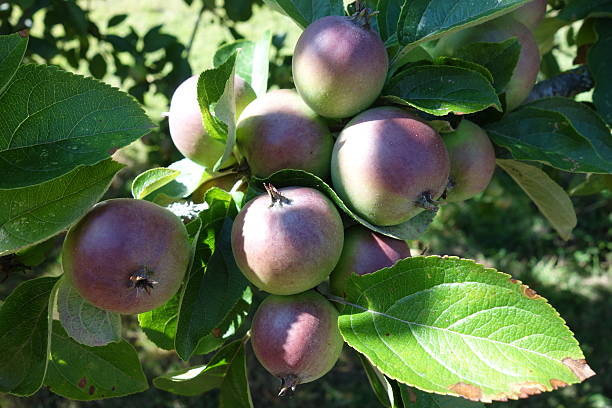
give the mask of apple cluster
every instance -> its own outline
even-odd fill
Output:
[[[235,157],[228,164],[247,163],[250,174],[263,180],[281,169],[305,170],[330,183],[343,202],[357,215],[375,226],[391,226],[407,222],[423,211],[436,210],[440,204],[468,199],[485,190],[493,174],[496,160],[493,147],[484,129],[464,118],[454,131],[441,135],[417,112],[401,107],[376,104],[387,78],[389,61],[384,43],[370,24],[371,13],[364,8],[352,16],[327,16],[312,23],[301,35],[295,49],[292,66],[295,89],[275,89],[257,98],[249,84],[237,75],[233,76],[237,119]],[[258,359],[269,372],[283,380],[283,392],[322,376],[332,368],[341,353],[343,341],[338,328],[338,309],[314,288],[328,280],[333,295],[347,298],[348,279],[353,274],[367,274],[392,265],[411,255],[407,243],[376,233],[363,226],[344,222],[333,201],[317,189],[299,186],[279,188],[265,183],[266,192],[246,203],[234,221],[231,237],[232,251],[239,269],[254,286],[270,294],[259,306],[251,327],[252,346]],[[140,313],[158,307],[177,292],[189,263],[187,232],[179,219],[163,208],[141,200],[118,199],[100,203],[67,233],[62,263],[68,279],[84,298],[100,308],[121,313]],[[461,45],[477,42],[499,42],[516,36],[522,46],[518,64],[506,88],[506,109],[513,110],[528,96],[539,67],[538,49],[527,25],[535,26],[543,16],[546,2],[537,0],[507,16],[441,38],[433,52],[439,55],[452,55]],[[184,156],[210,169],[224,152],[225,144],[206,134],[197,97],[197,75],[180,84],[172,97],[169,115],[170,132],[175,145]],[[336,138],[330,130],[329,123],[344,124]]]

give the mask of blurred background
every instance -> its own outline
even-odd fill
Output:
[[[94,77],[130,93],[142,103],[150,117],[160,126],[150,134],[114,154],[116,159],[129,165],[115,180],[106,197],[128,196],[132,178],[147,168],[167,165],[182,158],[172,144],[163,114],[167,110],[172,92],[185,78],[211,67],[214,51],[222,44],[245,38],[256,41],[267,29],[273,33],[269,87],[291,88],[291,53],[301,31],[291,20],[263,5],[261,0],[24,0],[10,1],[0,0],[0,34],[8,34],[29,27],[31,36],[25,62],[57,65],[71,72]],[[545,172],[572,194],[579,223],[568,242],[561,240],[521,189],[500,169],[486,192],[467,202],[445,206],[422,240],[411,242],[413,253],[455,255],[476,260],[520,279],[549,300],[567,322],[579,341],[590,365],[598,375],[579,385],[515,402],[492,404],[499,407],[602,408],[612,407],[612,226],[612,195],[598,179],[565,173],[546,167]],[[342,357],[334,370],[319,381],[301,386],[292,398],[276,398],[279,382],[259,366],[252,354],[248,356],[249,377],[255,407],[379,407],[355,354],[346,346]],[[85,403],[66,400],[43,389],[31,397],[22,399],[0,394],[0,408],[37,407],[216,407],[215,391],[196,398],[186,398],[151,388],[147,392],[123,398]],[[16,256],[0,257],[0,299],[5,298],[20,282],[44,274],[59,275],[58,258],[62,237],[55,237]],[[172,369],[188,366],[173,353],[157,349],[139,329],[135,317],[124,317],[124,337],[134,344],[149,380]],[[573,41],[578,27],[570,26],[556,33],[556,45],[543,59],[543,78],[571,68],[577,51]],[[209,356],[196,356],[190,365],[204,364]]]

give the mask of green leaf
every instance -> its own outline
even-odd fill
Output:
[[[17,33],[9,35],[0,35],[0,95],[2,94],[17,71],[27,48],[28,40],[27,34]]]
[[[577,219],[573,204],[566,192],[545,173],[536,167],[519,161],[503,159],[498,159],[497,164],[513,178],[537,206],[540,211],[548,220],[553,227],[564,240],[569,240],[571,236],[571,232],[577,224]]]
[[[612,2],[609,0],[572,0],[559,12],[558,17],[567,21],[574,21],[583,19],[589,16],[602,17],[608,17],[612,16]]]
[[[247,201],[264,192],[262,187],[263,183],[269,183],[278,188],[282,187],[299,186],[308,187],[316,189],[327,195],[335,204],[351,218],[369,229],[390,237],[402,240],[414,240],[424,233],[435,217],[436,213],[429,211],[422,212],[410,220],[401,224],[393,226],[376,226],[368,222],[350,210],[333,190],[330,186],[326,184],[323,180],[312,174],[301,170],[281,170],[264,179],[260,179],[253,177],[247,193]]]
[[[392,380],[387,379],[376,367],[372,365],[364,355],[357,353],[357,354],[363,367],[371,387],[378,400],[384,407],[393,408],[398,407],[397,403],[396,403],[392,385],[391,384]]]
[[[404,396],[403,400],[405,408],[485,408],[484,404],[467,400],[463,398],[428,393],[415,389],[404,386],[402,389],[404,391],[402,395]]]
[[[107,24],[107,28],[110,28],[118,25],[125,21],[128,16],[126,15],[128,14],[117,14],[119,15],[115,15],[110,18]]]
[[[524,397],[582,381],[594,374],[585,361],[577,342],[556,311],[534,291],[508,275],[467,260],[451,257],[430,256],[408,258],[375,273],[361,276],[351,275],[346,298],[352,305],[345,307],[339,321],[341,333],[349,345],[362,353],[387,376],[424,391],[465,397],[472,400],[486,402]]]
[[[252,291],[249,285],[244,290],[241,298],[217,328],[213,329],[211,333],[204,337],[200,338],[194,354],[207,354],[215,350],[224,344],[226,340],[235,335],[239,334],[239,330],[247,319],[252,302]]]
[[[235,73],[251,85],[257,96],[260,96],[266,93],[267,89],[269,65],[269,56],[271,40],[271,33],[268,29],[263,35],[261,39],[256,42],[245,40],[239,40],[235,42],[224,45],[217,50],[213,58],[213,63],[215,67],[220,66],[230,58],[239,48],[240,52],[236,55]]]
[[[89,346],[101,346],[121,340],[121,319],[120,315],[108,311],[102,310],[92,305],[80,296],[73,286],[68,283],[64,278],[59,284],[57,299],[57,308],[61,324],[69,336],[79,343]]]
[[[316,20],[323,17],[331,15],[344,15],[343,0],[264,0],[264,2],[273,9],[288,16],[302,28],[304,28]]]
[[[13,251],[46,239],[65,229],[83,215],[92,205],[96,203],[108,188],[113,176],[124,166],[108,159],[95,165],[79,167],[65,175],[38,185],[9,190],[0,190],[0,254]]]
[[[482,75],[489,83],[493,84],[494,80],[491,72],[485,67],[476,62],[466,60],[459,58],[442,56],[435,59],[436,65],[449,66],[455,67],[464,68],[468,70],[474,71]]]
[[[235,354],[231,356],[231,363],[224,377],[224,379],[220,387],[219,406],[222,408],[253,408],[253,404],[252,400],[247,376],[246,359],[244,343]]]
[[[154,126],[135,99],[116,89],[90,78],[86,78],[63,71],[55,67],[25,65],[20,68],[4,94],[0,98],[0,145],[0,188],[17,188],[41,183],[65,174],[80,165],[92,165],[110,156],[117,148],[127,145],[147,133]]]
[[[138,355],[134,347],[124,340],[117,343],[111,343],[101,347],[89,347],[78,343],[68,336],[59,322],[54,320],[51,353],[48,370],[45,380],[45,385],[49,387],[52,392],[66,398],[85,401],[123,396],[140,392],[148,389],[148,383],[138,359]]]
[[[155,202],[162,205],[166,205],[179,199],[187,197],[193,193],[198,187],[212,176],[206,168],[186,158],[168,165],[167,169],[179,172],[178,176],[163,186],[150,192],[144,199]]]
[[[475,2],[469,2],[462,0],[406,0],[403,5],[398,23],[398,39],[400,44],[404,45],[418,43],[438,38],[443,34],[473,25],[479,24],[509,12],[530,0],[482,0]]]
[[[225,144],[226,148],[223,155],[217,162],[211,171],[217,171],[222,164],[227,161],[231,154],[235,143],[235,101],[233,76],[235,71],[235,66],[236,54],[232,54],[223,64],[215,68],[202,72],[199,77],[197,86],[198,100],[202,114],[204,127],[208,134],[215,139]]]
[[[222,222],[222,227],[217,235],[213,253],[204,269],[196,265],[197,270],[191,274],[182,299],[175,343],[177,354],[186,361],[195,351],[201,338],[210,334],[219,327],[235,306],[243,297],[245,291],[248,286],[248,282],[236,264],[232,253],[230,240],[232,220],[226,217]],[[223,288],[223,290],[211,290],[211,288]]]
[[[606,146],[605,140],[601,139],[599,121],[596,116],[580,108],[572,109],[568,104],[575,106],[580,103],[568,101],[554,105],[562,98],[554,98],[550,101],[546,100],[536,101],[506,115],[502,120],[490,124],[485,128],[495,143],[508,149],[516,160],[529,160],[538,161],[556,168],[571,172],[612,173],[612,162],[604,160],[593,146]],[[591,123],[581,122],[585,120],[595,120]]]
[[[240,354],[244,352],[244,347],[243,340],[240,339],[226,345],[216,353],[206,365],[191,367],[176,371],[158,377],[153,380],[154,387],[180,395],[195,396],[202,394],[214,389],[221,387],[230,368],[236,359],[241,357]]]
[[[44,277],[26,281],[19,285],[6,299],[0,310],[0,372],[0,392],[5,392],[23,396],[32,395],[41,387],[47,368],[50,340],[51,319],[54,296],[54,286],[59,279],[54,277]]]
[[[612,28],[609,23],[610,19],[602,19],[597,21],[594,26],[598,39],[596,43],[592,45],[588,53],[587,60],[589,70],[595,82],[595,87],[593,93],[593,101],[598,111],[609,126],[612,126],[612,107],[610,103],[612,100],[612,83],[609,78],[612,78],[612,56],[610,52],[612,48]]]
[[[583,182],[571,189],[570,194],[572,196],[577,196],[590,195],[599,193],[603,191],[612,191],[612,175],[608,174],[603,175],[601,174],[588,174],[584,182]]]
[[[468,69],[449,66],[423,65],[411,67],[395,75],[383,91],[383,98],[392,102],[410,106],[437,116],[442,116],[452,112],[466,114],[480,111],[492,106],[501,112],[501,104],[490,82],[482,74]]]
[[[493,86],[498,94],[503,92],[511,77],[518,60],[521,48],[517,38],[511,38],[505,41],[497,43],[478,42],[469,44],[460,48],[455,55],[465,60],[477,63],[485,67],[493,75]]]
[[[598,114],[586,105],[567,98],[555,97],[537,100],[525,106],[538,108],[556,112],[563,114],[569,121],[575,130],[583,137],[588,140],[594,151],[602,160],[612,164],[612,134],[606,124]]]
[[[178,177],[181,173],[180,171],[168,168],[154,168],[145,171],[137,176],[134,180],[131,188],[132,196],[137,199],[142,199],[148,195],[166,185]]]
[[[397,29],[398,22],[402,5],[402,1],[398,0],[378,0],[376,9],[380,12],[377,16],[377,23],[380,35],[383,41],[385,41],[395,36]]]

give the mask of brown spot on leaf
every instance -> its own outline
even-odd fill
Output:
[[[520,285],[521,292],[527,297],[531,299],[537,299],[541,298],[541,296],[537,294],[537,292],[521,282],[521,281],[516,279],[510,278],[511,283]]]
[[[220,328],[214,328],[212,331],[213,336],[218,338],[221,337],[222,333]]]
[[[92,385],[90,386],[88,391],[89,395],[93,395],[95,391],[95,387]]]
[[[453,392],[470,400],[475,401],[479,401],[482,396],[482,390],[478,387],[474,385],[461,382],[451,385],[450,390]]]
[[[29,33],[29,30],[27,29],[23,29],[19,31],[18,30],[18,34],[23,38],[24,38],[28,37]]]
[[[84,388],[87,382],[87,381],[86,377],[83,377],[79,380],[78,385],[80,388]]]
[[[408,388],[409,397],[409,401],[414,404],[418,403],[417,402],[417,397],[415,392],[410,388]]]
[[[113,155],[118,149],[118,147],[112,147],[106,152],[110,155]]]
[[[116,390],[116,386],[112,386],[111,390],[114,391]]]
[[[527,381],[529,382],[520,383],[512,385],[512,388],[518,391],[517,394],[520,398],[526,398],[532,395],[539,394],[546,391],[546,387],[539,383],[531,381]]]
[[[582,381],[595,375],[596,374],[590,367],[586,362],[586,360],[582,359],[577,360],[569,358],[562,359],[563,364],[570,368],[575,375]]]
[[[385,336],[390,336],[390,333],[386,333]]]
[[[563,381],[556,379],[552,379],[551,378],[550,383],[554,390],[555,390],[559,388],[567,386],[568,384]]]

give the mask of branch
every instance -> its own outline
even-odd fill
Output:
[[[588,91],[593,88],[594,82],[585,64],[576,68],[558,75],[549,79],[542,81],[536,84],[527,98],[524,103],[530,102],[539,99],[555,96],[572,97],[582,92]]]

